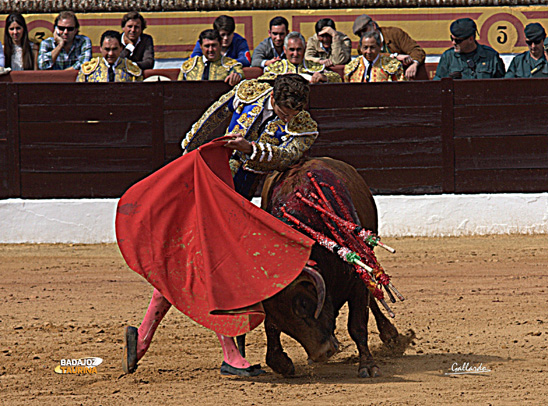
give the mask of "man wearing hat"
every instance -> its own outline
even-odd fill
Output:
[[[529,50],[521,54],[514,57],[505,76],[507,78],[515,78],[548,77],[548,64],[544,50],[544,41],[546,38],[546,32],[540,23],[531,23],[526,26],[524,31],[527,45]]]
[[[424,65],[426,55],[424,50],[404,31],[396,27],[379,27],[377,23],[369,16],[365,14],[357,17],[353,25],[353,33],[360,38],[365,32],[376,31],[380,34],[382,42],[381,49],[381,53],[387,54],[393,58],[395,58],[403,64],[405,71],[405,76],[409,79],[422,79],[427,80],[428,78]]]
[[[454,79],[475,79],[498,78],[504,77],[505,71],[504,63],[497,52],[489,46],[482,45],[477,43],[475,36],[477,30],[475,22],[469,18],[462,18],[453,22],[450,27],[451,37],[453,48],[446,50],[442,55],[438,64],[434,80],[450,77]]]

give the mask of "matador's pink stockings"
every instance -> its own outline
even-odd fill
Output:
[[[137,354],[137,359],[140,360],[149,348],[152,338],[161,321],[171,307],[171,303],[156,289],[154,289],[153,295],[143,321],[138,329]],[[251,366],[247,360],[241,356],[233,338],[216,333],[221,345],[224,356],[224,361],[231,366],[238,368],[246,368]]]
[[[239,369],[243,368],[247,368],[251,366],[251,365],[246,359],[242,357],[235,343],[234,338],[225,336],[218,333],[216,333],[221,345],[223,352],[224,357],[224,361],[231,366]]]
[[[151,301],[144,318],[138,329],[137,354],[137,360],[141,359],[149,348],[152,338],[161,321],[171,307],[171,303],[156,289],[154,290]]]

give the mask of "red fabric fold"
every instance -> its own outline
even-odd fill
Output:
[[[254,205],[234,191],[228,160],[232,151],[223,147],[226,140],[220,139],[203,146],[172,162],[130,188],[119,200],[116,219],[117,241],[123,256],[130,268],[142,276],[157,289],[176,307],[201,325],[227,336],[236,336],[250,331],[264,320],[261,301],[279,292],[299,275],[309,256],[313,241]]]

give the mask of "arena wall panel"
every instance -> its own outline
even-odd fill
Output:
[[[311,156],[330,156],[353,164],[377,195],[403,194],[412,195],[453,193],[546,192],[548,188],[548,115],[544,114],[548,103],[548,79],[486,80],[458,80],[445,79],[439,82],[360,84],[324,84],[312,86],[309,111],[319,124],[320,135],[311,150]],[[181,154],[180,142],[208,106],[230,88],[223,82],[147,82],[143,83],[86,84],[70,83],[0,83],[0,183],[0,197],[46,198],[119,197],[131,185]],[[217,135],[224,134],[220,127]]]

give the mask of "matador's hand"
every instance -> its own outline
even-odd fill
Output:
[[[247,154],[251,154],[253,150],[252,145],[252,144],[243,137],[239,135],[233,134],[229,134],[229,136],[233,136],[233,138],[227,142],[224,146],[224,147],[240,151]]]

